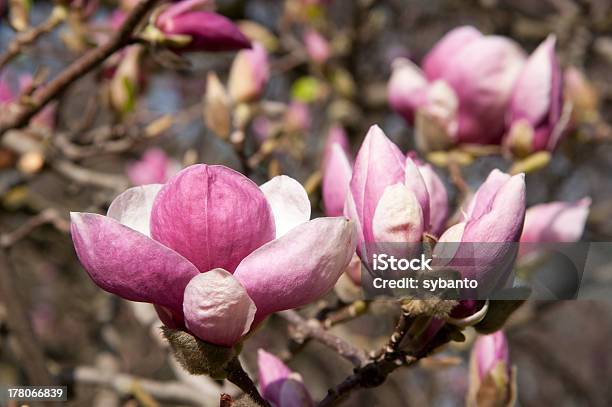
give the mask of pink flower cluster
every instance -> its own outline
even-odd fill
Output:
[[[491,35],[484,35],[473,27],[463,26],[450,31],[424,57],[420,68],[409,60],[401,58],[394,61],[393,72],[388,85],[388,96],[391,107],[409,122],[416,125],[417,141],[423,149],[441,149],[460,143],[503,144],[509,150],[520,156],[543,150],[553,150],[563,133],[564,127],[561,117],[563,105],[562,92],[562,75],[555,51],[555,38],[551,35],[527,58],[518,44],[509,38]]]

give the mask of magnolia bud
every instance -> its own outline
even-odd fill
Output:
[[[508,118],[508,130],[504,144],[515,156],[524,157],[534,152],[543,150],[552,151],[556,145],[563,132],[561,117],[563,104],[562,93],[562,76],[555,52],[555,36],[550,36],[534,51],[527,61],[515,84],[510,103]]]
[[[254,43],[252,49],[240,51],[234,60],[229,75],[228,84],[229,94],[235,104],[254,101],[260,97],[263,92],[269,78],[269,69],[267,52],[263,46],[258,43]]]
[[[238,28],[234,25],[232,21],[221,15],[207,11],[201,11],[201,7],[207,7],[209,2],[205,0],[185,0],[163,8],[153,20],[153,24],[149,25],[143,34],[144,38],[150,41],[162,44],[178,51],[229,51],[242,49],[250,47],[250,42]]]
[[[228,139],[231,129],[231,102],[228,94],[215,72],[208,72],[206,91],[204,98],[204,116],[206,124],[220,139]]]
[[[18,31],[22,31],[26,30],[29,26],[30,20],[30,13],[32,4],[30,0],[9,0],[9,22],[12,28]]]
[[[110,103],[114,110],[121,115],[129,113],[134,110],[140,85],[141,73],[140,66],[143,49],[141,46],[135,45],[126,49],[119,65],[114,74],[110,84]]]
[[[329,43],[322,35],[313,29],[308,29],[304,34],[304,41],[306,48],[308,54],[311,60],[318,64],[324,64],[331,55],[331,51]]]
[[[501,330],[492,334],[481,336],[476,340],[472,353],[470,365],[470,387],[468,395],[468,406],[475,406],[489,405],[494,406],[509,406],[513,405],[515,395],[514,382],[514,373],[510,365],[509,353],[507,340]]]

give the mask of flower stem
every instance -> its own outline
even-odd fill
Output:
[[[228,374],[226,379],[238,387],[256,403],[257,405],[265,407],[271,407],[271,405],[261,396],[254,383],[244,370],[237,356],[228,363],[226,370]]]

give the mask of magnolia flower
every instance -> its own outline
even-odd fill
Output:
[[[486,293],[490,290],[504,287],[510,280],[516,254],[516,245],[506,243],[518,242],[522,231],[525,215],[525,187],[524,174],[511,176],[496,169],[492,171],[485,181],[476,192],[466,212],[464,221],[452,226],[444,232],[438,241],[434,253],[434,264],[453,268],[460,272],[462,278],[474,279],[478,281],[479,292]]]
[[[538,47],[528,59],[519,76],[514,87],[508,111],[508,130],[504,143],[516,156],[525,156],[537,151],[545,150],[552,151],[563,133],[563,124],[561,120],[563,101],[562,73],[555,52],[555,37],[551,35]]]
[[[575,202],[554,202],[536,205],[527,209],[525,216],[525,222],[520,241],[525,243],[529,242],[536,243],[540,242],[547,243],[555,243],[553,242],[566,243],[575,242],[579,240],[583,233],[591,202],[591,198],[584,198]]]
[[[513,374],[510,363],[509,350],[507,341],[502,331],[498,331],[492,334],[480,336],[476,340],[473,348],[470,363],[470,385],[468,397],[468,406],[486,405],[507,406],[512,406],[513,392],[512,386],[513,378]]]
[[[518,44],[507,38],[496,36],[485,36],[472,27],[463,26],[452,30],[441,39],[424,58],[421,70],[409,61],[404,59],[397,60],[394,64],[388,91],[390,105],[410,123],[416,122],[419,144],[426,148],[443,148],[455,143],[470,143],[491,144],[500,142],[504,132],[504,119],[513,86],[524,64],[525,56]]]
[[[254,43],[252,49],[240,51],[236,56],[233,62],[230,72],[228,82],[228,87],[229,93],[234,103],[250,102],[259,98],[262,94],[269,79],[270,74],[269,70],[268,55],[266,50],[260,43]]]
[[[128,164],[126,171],[128,177],[133,185],[159,184],[164,183],[180,169],[180,165],[176,162],[170,159],[162,149],[156,148],[150,148],[145,151],[140,160]]]
[[[345,201],[352,173],[352,164],[348,154],[349,144],[347,136],[343,128],[339,126],[335,126],[330,129],[324,151],[322,163],[322,194],[324,210],[327,216],[338,216],[342,215]]]
[[[259,383],[262,396],[271,403],[273,407],[308,407],[313,405],[311,397],[308,391],[304,385],[300,375],[291,371],[280,359],[262,349],[258,349]]]
[[[307,194],[298,182],[287,176],[276,177],[258,188],[250,179],[224,166],[199,164],[182,170],[165,184],[153,184],[129,189],[117,197],[110,205],[107,216],[89,213],[71,213],[71,232],[77,254],[85,269],[96,284],[107,291],[129,300],[155,304],[161,320],[168,328],[182,330],[212,344],[230,347],[238,343],[244,335],[271,313],[304,305],[317,299],[331,289],[350,260],[355,248],[355,235],[353,223],[344,218],[320,218],[309,221],[311,209]]]
[[[311,60],[319,64],[325,63],[329,58],[331,54],[331,51],[329,43],[320,33],[313,29],[310,29],[305,31],[303,39],[305,44],[308,55]]]
[[[150,26],[145,34],[146,38],[159,41],[179,51],[232,51],[250,47],[250,41],[228,18],[213,12],[199,10],[203,6],[207,6],[208,0],[184,0],[166,7],[155,19],[154,26]]]
[[[411,157],[412,154],[404,155],[395,144],[390,141],[378,126],[372,126],[369,131],[357,155],[353,169],[345,205],[345,214],[350,218],[356,220],[360,235],[360,243],[358,250],[362,259],[369,256],[364,252],[365,246],[379,242],[407,244],[421,242],[423,232],[433,230],[430,226],[433,212],[444,212],[448,209],[441,198],[442,193],[436,189],[442,184],[432,178],[436,175],[425,169],[426,176],[435,190],[436,198],[432,199],[422,172],[426,166],[419,167]],[[436,213],[436,222],[440,222],[438,217]]]

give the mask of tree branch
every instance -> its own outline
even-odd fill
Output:
[[[303,341],[307,339],[314,339],[334,350],[340,355],[352,363],[356,368],[366,363],[368,359],[364,352],[343,339],[326,331],[318,321],[314,320],[307,320],[302,317],[294,310],[289,310],[277,313],[281,317],[289,323],[296,329],[297,339]]]
[[[0,137],[9,130],[26,126],[31,118],[44,108],[47,104],[70,86],[75,81],[88,73],[114,53],[130,43],[132,39],[132,33],[158,0],[141,0],[130,13],[123,24],[114,36],[106,43],[101,46],[91,50],[70,65],[48,84],[34,92],[26,106],[22,105],[18,111],[6,121],[0,124]]]

